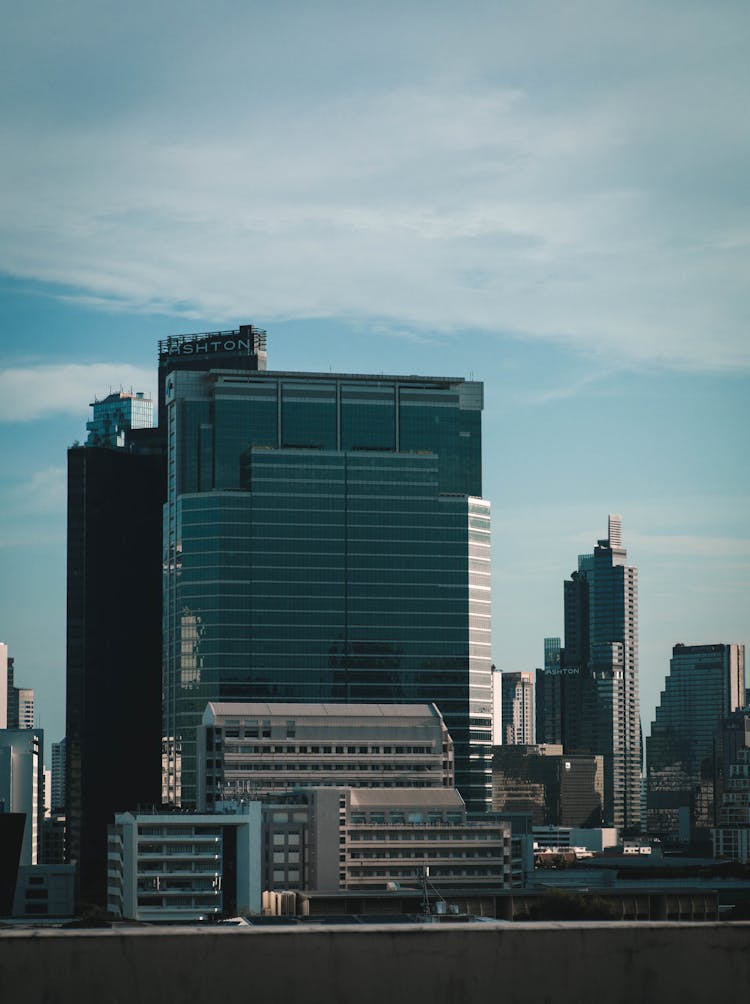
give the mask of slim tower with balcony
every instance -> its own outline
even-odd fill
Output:
[[[559,710],[559,739],[567,753],[602,755],[604,767],[604,816],[606,823],[633,832],[640,829],[641,805],[641,740],[638,675],[638,614],[637,569],[627,564],[627,553],[622,543],[621,516],[609,515],[607,538],[598,541],[593,553],[580,556],[577,569],[564,584],[564,647],[560,654],[560,671],[554,681],[556,700],[552,702]],[[551,739],[549,730],[542,738]]]

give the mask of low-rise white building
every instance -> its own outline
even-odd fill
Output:
[[[255,801],[239,806],[233,814],[149,813],[124,813],[116,815],[114,825],[109,827],[108,855],[107,908],[115,916],[146,921],[195,921],[211,916],[259,913],[261,908],[261,805]]]

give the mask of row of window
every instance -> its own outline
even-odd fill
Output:
[[[251,745],[227,743],[225,749],[225,756],[233,753],[242,754],[254,753],[261,754],[307,754],[311,753],[360,755],[379,754],[415,754],[419,755],[432,754],[437,751],[434,746],[416,745],[381,746],[327,745]],[[259,728],[248,725],[244,729],[246,738],[257,737]],[[240,730],[236,728],[225,728],[224,735],[226,739],[237,738]],[[263,727],[263,735],[270,734],[270,724]],[[291,726],[287,725],[287,735]]]
[[[438,765],[433,765],[394,763],[373,764],[361,763],[356,764],[346,763],[329,763],[319,764],[278,762],[259,761],[261,762],[244,762],[225,764],[224,771],[229,781],[233,773],[250,772],[314,772],[335,771],[339,772],[350,771],[364,772],[368,771],[381,773],[396,772],[403,773],[406,769],[411,773],[423,773],[435,769],[440,769]],[[210,761],[207,765],[209,771],[214,769]]]

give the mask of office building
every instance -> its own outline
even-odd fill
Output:
[[[107,909],[116,916],[140,921],[187,922],[217,917],[259,913],[261,908],[261,805],[250,801],[230,814],[200,814],[128,812],[117,814],[108,834],[108,857]]]
[[[588,828],[601,827],[603,815],[603,757],[598,755],[564,754],[561,745],[505,745],[494,750],[492,808],[495,813],[530,813],[534,825]]]
[[[430,883],[440,891],[457,888],[511,886],[510,828],[500,820],[468,815],[463,801],[455,789],[330,788],[303,789],[263,804],[264,833],[263,890],[347,891],[401,887],[421,888],[426,868]]]
[[[61,920],[71,918],[74,914],[74,866],[61,863],[46,863],[32,866],[21,865],[18,870],[12,915],[15,920],[38,921],[44,918]]]
[[[561,656],[562,648],[560,637],[549,637],[544,639],[544,659],[543,668],[536,669],[535,690],[535,721],[537,742],[541,744],[558,744],[562,742],[562,723]]]
[[[8,702],[9,690],[12,685],[9,681],[9,670],[12,679],[12,660],[8,655],[8,646],[4,643],[0,642],[0,729],[4,729],[8,727]]]
[[[66,795],[66,757],[67,743],[64,737],[60,742],[51,744],[51,792],[50,805],[52,812],[60,812],[65,810],[67,802]]]
[[[152,428],[128,429],[122,424],[128,413],[122,410],[113,418],[110,406],[136,405],[137,420],[143,420],[146,398],[113,396],[94,404],[94,419],[89,426],[93,445],[75,446],[68,450],[68,496],[66,718],[68,861],[78,866],[79,900],[104,904],[106,889],[106,829],[115,812],[143,803],[160,802],[161,702],[161,556],[164,453]]]
[[[88,433],[86,445],[120,448],[125,448],[133,430],[153,428],[153,401],[142,392],[132,393],[119,392],[110,393],[105,399],[92,401],[93,416],[86,426]]]
[[[196,801],[196,734],[207,702],[437,703],[455,745],[456,782],[472,811],[489,806],[491,742],[489,504],[481,498],[481,385],[455,378],[381,376],[186,369],[169,370],[169,355],[164,360],[169,463],[164,548],[164,721],[168,798],[188,806]],[[180,342],[180,359],[196,357],[198,343]]]
[[[15,685],[15,670],[13,657],[8,655],[8,646],[0,642],[0,728],[17,729],[34,728],[34,690],[30,688],[20,688]]]
[[[745,864],[750,864],[750,747],[741,747],[736,750],[733,761],[729,766],[720,799],[718,815],[718,825],[712,829],[713,851],[715,858],[726,858]]]
[[[350,789],[341,792],[342,824],[340,828],[338,845],[322,834],[317,837],[320,853],[338,846],[339,889],[385,888],[390,883],[418,885],[426,867],[431,885],[441,891],[453,887],[488,886],[511,887],[510,827],[504,823],[468,816],[462,799],[455,789]]]
[[[745,693],[745,645],[731,644],[686,645],[677,643],[673,649],[670,668],[646,745],[648,826],[649,833],[667,841],[678,841],[680,837],[680,817],[683,816],[683,837],[696,829],[711,827],[714,820],[712,802],[715,746],[723,719],[743,706]],[[701,797],[704,786],[708,791],[708,798]]]
[[[16,724],[9,727],[16,727],[20,729],[33,729],[35,718],[35,696],[33,688],[15,688],[17,693],[17,703]]]
[[[42,822],[44,814],[43,737],[43,731],[36,729],[1,729],[0,734],[0,812],[23,815],[25,820],[19,865],[35,865],[41,862],[42,838]]]
[[[534,675],[529,672],[502,672],[502,721],[503,743],[512,745],[517,744],[528,745],[534,743]]]
[[[599,540],[592,554],[579,556],[578,568],[564,584],[564,641],[558,672],[545,670],[543,715],[547,715],[540,738],[556,737],[567,753],[602,755],[604,765],[604,817],[606,823],[633,832],[641,829],[641,737],[638,677],[638,614],[637,569],[627,564],[627,552],[622,543],[621,516],[609,515],[607,539]]]
[[[454,746],[436,705],[381,705],[226,703],[210,703],[204,714],[198,740],[198,810],[211,810],[217,803],[259,797],[307,786],[406,787],[454,787]]]

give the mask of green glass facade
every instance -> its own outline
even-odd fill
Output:
[[[707,807],[701,797],[702,782],[708,781],[712,793],[715,769],[714,758],[715,746],[723,719],[743,706],[745,697],[745,646],[734,644],[714,644],[690,646],[679,644],[673,647],[670,668],[646,745],[648,826],[649,832],[667,842],[677,842],[680,838],[680,809],[687,813],[691,829],[710,827],[713,823],[713,797],[709,798]]]
[[[195,798],[195,734],[207,701],[437,702],[456,746],[456,782],[471,809],[485,809],[490,798],[491,750],[489,504],[481,498],[481,385],[458,380],[281,373],[177,373],[168,379],[169,480],[164,539],[165,597],[164,726],[170,749],[181,747],[181,778],[176,761],[169,766],[168,797],[189,805]]]

